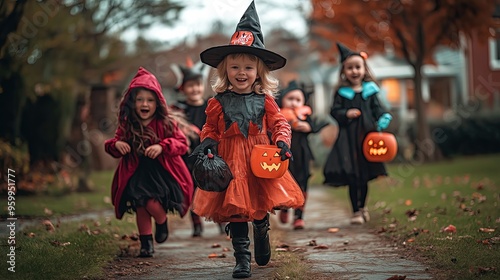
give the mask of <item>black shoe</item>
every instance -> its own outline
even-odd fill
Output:
[[[270,259],[271,255],[271,251],[268,231],[269,229],[269,213],[264,220],[251,223],[253,224],[254,244],[255,260],[258,265],[261,266],[267,265]]]
[[[167,219],[163,224],[159,224],[155,223],[156,227],[155,234],[155,240],[157,243],[161,243],[165,242],[168,238],[169,234],[167,223]]]
[[[153,247],[153,236],[151,235],[140,235],[139,237],[141,245],[140,253],[138,256],[138,257],[143,258],[148,258],[153,257],[154,250]]]
[[[201,237],[203,231],[203,227],[202,224],[193,224],[193,232],[192,237]]]

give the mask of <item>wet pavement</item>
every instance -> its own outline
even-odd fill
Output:
[[[398,248],[391,245],[373,232],[367,225],[349,225],[350,214],[347,208],[332,202],[331,194],[326,187],[311,187],[306,207],[305,217],[306,227],[302,230],[293,230],[291,224],[280,224],[277,215],[271,215],[271,239],[274,245],[283,243],[288,245],[293,254],[299,254],[310,269],[311,274],[304,279],[387,279],[397,276],[402,277],[392,279],[432,279],[425,266],[417,262],[404,258]],[[230,279],[234,262],[231,242],[225,235],[221,235],[217,224],[205,222],[203,238],[191,238],[192,231],[189,218],[181,219],[175,216],[169,219],[170,236],[166,243],[155,245],[155,258],[147,259],[127,258],[120,259],[123,264],[129,262],[142,267],[140,276],[118,272],[110,276],[117,279]],[[273,246],[273,255],[270,263],[263,267],[258,267],[252,257],[252,279],[275,279],[275,270],[280,264],[276,257],[277,252]],[[322,250],[309,245],[313,239]],[[329,228],[337,228],[339,232],[329,232]],[[279,236],[280,240],[273,239],[273,234]],[[217,258],[208,258],[212,254],[216,254]]]

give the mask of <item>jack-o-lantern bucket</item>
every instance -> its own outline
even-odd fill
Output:
[[[284,175],[287,170],[288,170],[289,160],[281,161],[281,157],[279,154],[281,149],[274,145],[254,145],[251,154],[250,163],[252,172],[256,177],[263,178],[278,178]]]
[[[363,142],[363,152],[366,159],[371,162],[386,162],[390,161],[395,158],[398,148],[396,139],[394,135],[390,133],[386,132],[369,132],[366,136]]]

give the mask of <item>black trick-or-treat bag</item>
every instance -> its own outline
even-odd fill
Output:
[[[196,160],[194,164],[192,172],[195,183],[199,188],[206,191],[217,192],[221,192],[226,190],[230,182],[234,178],[228,166],[224,160],[218,155],[213,154],[209,148],[207,155],[203,154],[198,155]]]

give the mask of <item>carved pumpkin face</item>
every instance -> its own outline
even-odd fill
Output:
[[[385,132],[369,132],[366,136],[363,142],[363,152],[366,159],[371,162],[384,162],[391,161],[396,156],[397,152],[397,144],[395,136],[393,134]]]
[[[251,168],[252,172],[256,177],[263,178],[278,178],[284,175],[288,168],[289,162],[288,160],[282,161],[279,154],[281,149],[274,145],[255,145],[252,150],[250,161]]]

